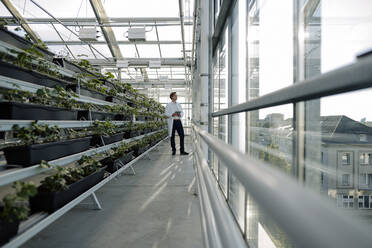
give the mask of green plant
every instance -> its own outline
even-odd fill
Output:
[[[69,129],[65,129],[66,134],[68,139],[75,139],[83,137],[90,135],[91,132],[86,128],[76,130],[72,128],[67,128]]]
[[[87,176],[91,174],[100,170],[102,166],[102,165],[99,161],[94,158],[90,156],[83,155],[81,159],[76,162],[82,167],[80,167],[82,170],[83,176]]]
[[[34,98],[33,102],[38,103],[45,105],[47,105],[51,104],[52,98],[50,90],[46,88],[42,88],[37,90],[36,95]]]
[[[130,151],[130,146],[126,143],[123,142],[121,145],[112,149],[113,153],[112,155],[114,158],[118,158],[122,156],[127,153],[128,153],[129,149]]]
[[[34,121],[29,128],[24,127],[20,128],[17,124],[13,125],[12,129],[15,137],[21,139],[22,142],[27,145],[38,143],[51,142],[56,141],[60,139],[60,129],[56,126],[41,125],[37,124],[37,121]]]
[[[12,187],[16,192],[12,194],[8,194],[4,197],[2,201],[2,205],[0,213],[0,218],[1,220],[9,222],[22,221],[27,219],[29,214],[28,199],[33,196],[36,195],[37,191],[35,184],[24,182],[17,181],[13,183]]]
[[[68,169],[65,169],[59,166],[54,166],[56,167],[52,167],[57,171],[54,175],[46,177],[41,181],[41,185],[39,187],[39,191],[42,192],[57,192],[59,191],[68,189],[67,180],[66,182],[65,175]]]
[[[116,125],[111,122],[107,121],[98,121],[96,120],[93,124],[93,129],[95,134],[98,135],[110,136],[113,135],[118,132],[117,127]]]
[[[64,177],[65,180],[67,185],[70,185],[84,178],[84,170],[81,168],[76,167],[72,167],[65,170]]]
[[[65,190],[67,190],[69,185],[70,185],[97,171],[102,167],[102,164],[97,160],[92,157],[83,155],[81,159],[76,162],[81,166],[75,167],[63,168],[59,166],[54,166],[53,168],[56,172],[55,174],[47,177],[42,180],[40,187],[40,191],[45,192],[55,192]],[[52,166],[43,160],[40,165],[40,166],[44,168],[49,168]]]
[[[56,105],[59,107],[61,107],[69,109],[78,108],[82,106],[82,104],[80,104],[72,97],[78,97],[78,95],[72,91],[70,90],[66,90],[63,88],[59,86],[58,86],[54,88],[53,93],[55,96]]]
[[[78,65],[87,69],[90,69],[92,67],[88,60],[84,59],[81,59],[79,63],[78,64]]]
[[[19,87],[17,86],[17,89],[5,90],[3,88],[2,92],[3,98],[9,101],[15,102],[19,102],[23,103],[24,102],[28,102],[31,97],[33,94],[29,92],[22,91],[18,89]]]

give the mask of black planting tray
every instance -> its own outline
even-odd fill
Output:
[[[91,137],[86,137],[82,138],[41,144],[26,145],[20,146],[8,147],[4,149],[4,154],[6,158],[8,164],[20,165],[23,167],[27,167],[39,163],[43,160],[49,161],[84,151],[89,148],[90,144]]]
[[[28,120],[77,120],[77,111],[49,106],[33,104],[12,102],[0,102],[0,109],[1,107],[0,115],[0,119]]]
[[[74,199],[98,183],[104,178],[105,168],[102,168],[101,170],[90,175],[68,186],[67,190],[55,192],[40,192],[40,189],[38,193],[35,197],[30,198],[30,202],[31,212],[33,213],[41,211],[45,211],[51,213],[55,211]]]
[[[121,157],[115,160],[113,160],[110,158],[106,158],[106,159],[101,162],[106,165],[106,171],[112,173],[116,171],[124,165],[131,161],[133,158],[133,151],[131,151],[125,154]]]
[[[101,136],[99,135],[94,135],[91,141],[91,145],[94,146],[98,145],[101,146],[106,145],[123,140],[124,133],[120,133],[110,136],[104,136],[103,135],[101,140]],[[102,143],[102,138],[103,140],[104,144]]]
[[[97,99],[102,100],[106,100],[107,95],[95,91],[80,87],[80,95],[81,95]],[[78,93],[78,85],[70,85],[66,87],[68,88],[66,89],[70,89],[76,93]]]

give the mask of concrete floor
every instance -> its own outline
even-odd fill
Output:
[[[159,146],[158,151],[150,152],[151,160],[142,159],[135,164],[136,176],[125,175],[111,181],[99,190],[96,194],[102,205],[103,210],[93,210],[77,207],[73,209],[28,242],[23,247],[35,248],[50,247],[66,247],[70,248],[77,247],[81,248],[108,247],[161,248],[165,247],[190,248],[203,247],[200,223],[200,210],[198,197],[194,195],[195,189],[195,182],[192,164],[192,156],[180,156],[178,151],[176,156],[171,156],[169,141],[165,141]],[[186,151],[191,151],[191,145],[186,138]]]

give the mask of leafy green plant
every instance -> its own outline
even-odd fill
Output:
[[[116,125],[109,121],[98,121],[96,120],[93,124],[93,129],[95,134],[98,135],[111,136],[118,132],[117,127]]]
[[[100,170],[102,166],[102,164],[97,160],[91,156],[89,156],[83,155],[81,159],[77,162],[81,167],[83,174],[83,176],[87,176]]]
[[[78,65],[87,69],[91,69],[92,65],[90,64],[88,60],[84,59],[81,59],[79,63],[78,64]]]
[[[46,177],[41,181],[41,185],[39,187],[39,191],[42,192],[56,192],[68,189],[67,180],[66,182],[65,175],[68,169],[65,169],[59,166],[54,166],[56,167],[52,167],[56,170],[56,174]]]
[[[130,148],[130,146],[126,143],[123,142],[120,146],[114,148],[110,151],[112,152],[111,155],[114,159],[120,158],[120,157],[129,152]]]
[[[52,142],[55,141],[60,140],[60,129],[56,126],[41,125],[37,124],[37,121],[34,121],[29,128],[24,127],[20,128],[17,124],[13,125],[12,129],[15,137],[21,139],[22,142],[27,145],[38,143]]]
[[[56,170],[56,173],[43,179],[39,188],[40,192],[56,192],[68,189],[68,186],[100,170],[102,165],[98,160],[90,156],[83,155],[80,160],[77,161],[78,167],[63,168],[59,166],[52,167]],[[40,164],[45,167],[50,168],[50,164],[44,161]]]
[[[10,90],[2,90],[2,92],[3,98],[9,101],[16,102],[22,102],[20,103],[28,102],[30,98],[34,95],[29,92],[22,91],[18,89],[12,89]]]
[[[78,108],[82,106],[82,104],[80,104],[72,97],[78,97],[77,94],[70,90],[66,90],[63,88],[59,86],[58,86],[54,88],[53,92],[55,96],[56,104],[59,107],[70,109]]]
[[[24,182],[17,181],[13,183],[12,187],[16,192],[12,194],[8,194],[3,198],[0,210],[0,218],[1,220],[9,222],[22,221],[27,219],[30,210],[28,204],[28,199],[33,196],[36,195],[37,191],[35,184]]]
[[[68,139],[75,139],[83,137],[88,136],[91,134],[91,130],[90,132],[87,128],[78,129],[76,130],[72,128],[67,128],[69,129],[65,129],[66,135]]]

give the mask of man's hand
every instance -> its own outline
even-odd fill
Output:
[[[179,113],[176,112],[172,114],[172,117],[176,117],[174,116],[180,117],[181,116],[180,113]]]

